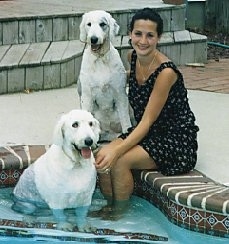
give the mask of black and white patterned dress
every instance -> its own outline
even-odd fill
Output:
[[[185,173],[191,170],[195,167],[197,159],[197,150],[198,146],[197,141],[197,133],[199,129],[195,122],[195,117],[189,106],[187,94],[187,90],[184,85],[183,77],[173,62],[169,61],[161,64],[150,76],[144,84],[140,85],[137,82],[135,69],[137,56],[135,51],[133,51],[131,59],[131,69],[129,81],[129,100],[130,104],[133,109],[135,118],[137,122],[140,122],[157,77],[163,69],[168,67],[173,69],[179,77],[170,90],[168,98],[158,118],[151,127],[149,132],[145,138],[139,143],[148,153],[154,160],[160,172],[165,175],[173,175]],[[129,128],[128,133],[119,136],[124,139],[135,128]]]

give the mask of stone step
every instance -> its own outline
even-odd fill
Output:
[[[70,41],[48,42],[25,44],[17,44],[0,46],[0,94],[7,93],[20,92],[26,90],[40,90],[65,87],[74,83],[79,73],[83,48],[84,44],[77,40]]]
[[[12,93],[33,90],[39,90],[59,88],[65,87],[77,82],[84,46],[85,45],[78,40],[72,40],[68,41],[44,42],[36,43],[32,43],[5,45],[0,46],[0,94]],[[201,63],[205,63],[207,59],[207,47],[206,37],[186,30],[180,31],[168,32],[162,36],[159,45],[159,49],[178,65],[196,62]],[[125,67],[128,69],[127,57],[127,53],[130,49],[130,45],[128,44],[129,36],[117,36],[114,42],[114,46],[118,49]]]
[[[47,42],[60,41],[75,40],[79,40],[79,26],[82,18],[83,10],[77,11],[66,13],[55,13],[51,14],[49,13],[33,15],[16,16],[12,14],[4,17],[0,17],[0,45],[32,43],[37,42]],[[176,5],[158,4],[152,3],[154,7],[164,20],[164,32],[168,32],[185,30],[185,5]],[[108,10],[120,26],[120,35],[127,35],[129,22],[131,18],[137,9],[122,9],[118,10]]]

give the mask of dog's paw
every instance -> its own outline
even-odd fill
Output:
[[[74,226],[70,223],[68,222],[59,222],[56,227],[58,230],[69,231],[73,231]]]
[[[84,225],[77,225],[78,231],[81,232],[87,232],[88,233],[95,232],[97,228],[96,228],[92,226],[88,223]]]
[[[13,210],[20,213],[27,214],[33,214],[35,211],[36,210],[36,206],[34,204],[27,202],[19,201],[15,201],[12,206],[11,209],[12,207],[12,211]]]

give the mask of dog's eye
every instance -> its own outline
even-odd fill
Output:
[[[73,128],[77,128],[79,125],[79,123],[78,122],[74,122],[72,125]]]
[[[103,22],[101,23],[100,24],[101,27],[105,27],[106,25],[107,24]]]
[[[90,128],[91,127],[93,126],[93,122],[91,120],[89,123]]]
[[[91,22],[90,22],[86,24],[88,25],[87,26],[91,27],[89,26],[91,26]]]

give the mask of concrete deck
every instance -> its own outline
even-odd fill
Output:
[[[220,74],[217,72],[219,64],[215,63],[214,69],[214,61],[210,61],[205,67],[201,69],[201,75],[197,76],[200,71],[200,68],[180,67],[186,79],[186,87],[192,87],[193,83],[199,84],[199,89],[196,84],[195,90],[189,89],[189,97],[191,106],[196,116],[197,122],[200,128],[199,135],[199,145],[198,162],[196,168],[211,178],[221,183],[229,184],[228,170],[229,160],[229,97],[228,91],[229,81],[228,67],[229,60],[224,60],[222,64]],[[50,144],[54,126],[60,115],[72,109],[79,108],[79,102],[76,90],[76,85],[66,88],[39,92],[10,94],[0,96],[0,109],[1,113],[0,124],[0,145],[29,144]],[[210,92],[217,81],[224,79],[221,77],[225,77],[227,84],[221,87],[220,92]],[[208,86],[203,86],[203,82],[208,82]],[[208,78],[211,74],[211,79]],[[190,76],[191,72],[193,77]],[[208,68],[210,65],[211,69]]]

